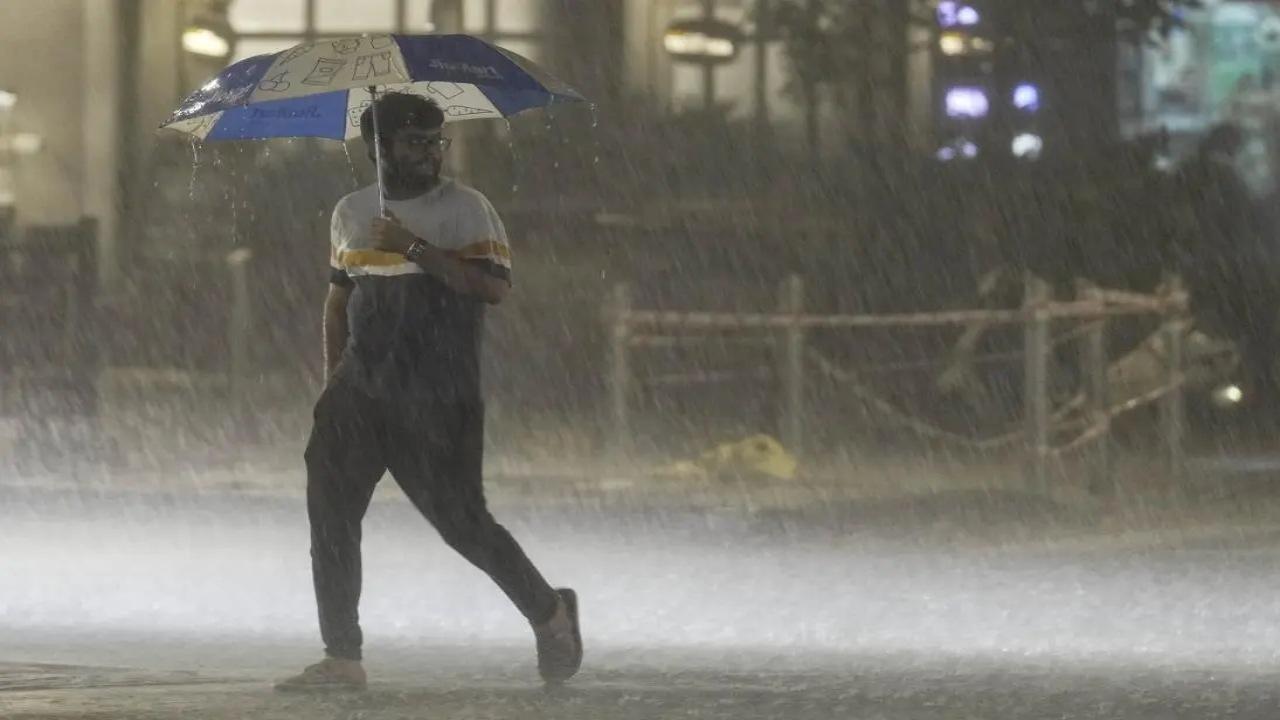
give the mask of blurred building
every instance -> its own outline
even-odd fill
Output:
[[[1248,138],[1241,170],[1258,195],[1276,190],[1276,172],[1280,167],[1280,3],[1272,1],[1224,0],[1182,13],[1183,24],[1165,39],[1123,55],[1120,70],[1129,91],[1121,95],[1121,120],[1128,135],[1163,130],[1169,132],[1175,155],[1188,153],[1202,135],[1215,124],[1227,122],[1242,126]]]
[[[100,219],[101,272],[107,288],[117,286],[127,249],[128,222],[150,198],[145,172],[158,145],[154,129],[182,96],[225,64],[250,55],[275,51],[310,38],[366,32],[466,32],[481,35],[553,68],[602,106],[632,100],[677,113],[712,103],[724,107],[731,118],[753,120],[793,139],[803,132],[805,107],[795,92],[783,46],[769,21],[772,0],[600,0],[590,3],[565,3],[558,0],[235,0],[44,0],[0,3],[0,90],[13,99],[12,108],[0,108],[0,133],[38,139],[39,153],[20,155],[0,149],[0,218],[11,213],[20,225],[70,223],[85,215]],[[731,61],[709,70],[673,59],[663,40],[671,23],[709,14],[741,30],[741,41]],[[927,52],[916,52],[901,70],[901,93],[918,117],[928,117]],[[819,123],[835,124],[836,106],[826,101],[818,109]]]
[[[778,0],[624,0],[625,81],[628,91],[653,98],[673,111],[690,110],[711,104],[724,105],[731,117],[752,121],[771,128],[781,138],[801,139],[806,123],[807,104],[795,77],[778,18],[782,3]],[[855,88],[861,83],[874,84],[875,93],[867,95],[863,104],[892,112],[880,122],[861,122],[859,138],[871,143],[889,141],[885,128],[900,130],[906,125],[910,143],[921,144],[931,139],[928,35],[907,21],[912,13],[928,15],[932,3],[927,0],[876,1],[848,4],[854,8],[866,8],[861,23],[844,37],[832,36],[836,43],[865,51],[868,61],[853,73],[831,85]],[[739,31],[734,56],[709,68],[678,58],[665,47],[664,36],[673,25],[691,24],[708,17]],[[823,144],[838,148],[844,141],[841,114],[863,114],[860,108],[840,104],[833,93],[821,93],[815,108],[819,135]],[[840,3],[824,3],[829,13]]]
[[[123,126],[118,24],[120,20],[117,3],[107,0],[49,0],[37,3],[0,2],[0,168],[0,233],[12,221],[22,224],[72,224],[85,215],[105,220],[100,236],[104,246],[113,247],[119,230],[111,222],[119,215],[119,139]]]

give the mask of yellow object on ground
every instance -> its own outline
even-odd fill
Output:
[[[704,452],[695,459],[676,462],[660,469],[659,474],[681,477],[712,477],[722,474],[758,474],[780,479],[789,480],[795,478],[798,465],[796,458],[791,454],[773,437],[759,433],[739,441],[720,444]]]

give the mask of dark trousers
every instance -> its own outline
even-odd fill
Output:
[[[313,430],[305,453],[313,575],[322,638],[329,657],[361,659],[362,634],[357,616],[361,586],[361,524],[376,484],[386,470],[449,546],[488,574],[530,622],[540,623],[553,616],[558,597],[507,530],[497,523],[486,507],[482,484],[483,406],[479,401],[374,399],[339,378],[322,395],[315,407]]]

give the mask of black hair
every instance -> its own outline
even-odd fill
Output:
[[[444,123],[444,114],[438,104],[432,100],[416,94],[397,92],[389,92],[379,96],[376,101],[364,110],[360,118],[361,135],[366,144],[372,148],[374,138],[373,113],[376,107],[379,132],[385,143],[397,130],[407,127],[416,127],[431,130],[441,128]]]

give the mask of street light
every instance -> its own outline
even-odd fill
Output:
[[[981,20],[981,15],[973,6],[962,4],[953,0],[943,0],[937,4],[937,19],[940,26],[947,28],[961,26],[976,26]]]
[[[233,57],[236,35],[227,17],[227,3],[223,0],[184,0],[180,13],[184,22],[179,39],[181,51],[175,78],[177,82],[176,95],[181,97],[193,90],[190,79],[204,77],[220,71]]]
[[[743,37],[741,32],[735,25],[710,18],[703,18],[694,20],[679,20],[670,24],[664,33],[663,42],[664,49],[676,60],[701,64],[719,64],[731,61],[737,56]]]
[[[990,54],[994,49],[994,43],[988,38],[953,31],[943,33],[938,37],[939,49],[946,56],[979,55]]]
[[[1013,95],[1013,101],[1014,107],[1020,110],[1028,112],[1034,112],[1039,109],[1040,99],[1040,92],[1036,85],[1029,83],[1021,83],[1014,88]]]
[[[214,2],[205,5],[194,14],[187,23],[182,34],[182,46],[185,51],[197,56],[225,61],[231,57],[235,40],[235,33],[227,18],[226,4],[222,2]]]
[[[214,58],[225,58],[230,56],[231,46],[229,39],[206,27],[190,27],[185,30],[182,37],[183,48],[188,52],[198,55]]]
[[[725,38],[712,37],[700,32],[668,32],[664,37],[664,48],[674,56],[695,57],[702,59],[717,59],[732,58],[736,53],[736,48],[733,42]]]
[[[742,31],[735,25],[718,20],[714,15],[715,0],[703,0],[703,17],[697,19],[677,20],[668,25],[663,37],[663,46],[674,61],[701,65],[703,80],[703,104],[706,109],[713,109],[715,98],[715,66],[733,61],[737,56],[739,47],[744,39]]]
[[[945,108],[947,116],[953,118],[979,118],[986,117],[990,109],[990,103],[986,91],[981,88],[972,86],[957,86],[949,89],[945,96]]]
[[[1016,157],[1028,160],[1036,160],[1041,154],[1044,147],[1044,142],[1042,136],[1034,133],[1029,132],[1019,134],[1012,139],[1011,146],[1012,154]]]

